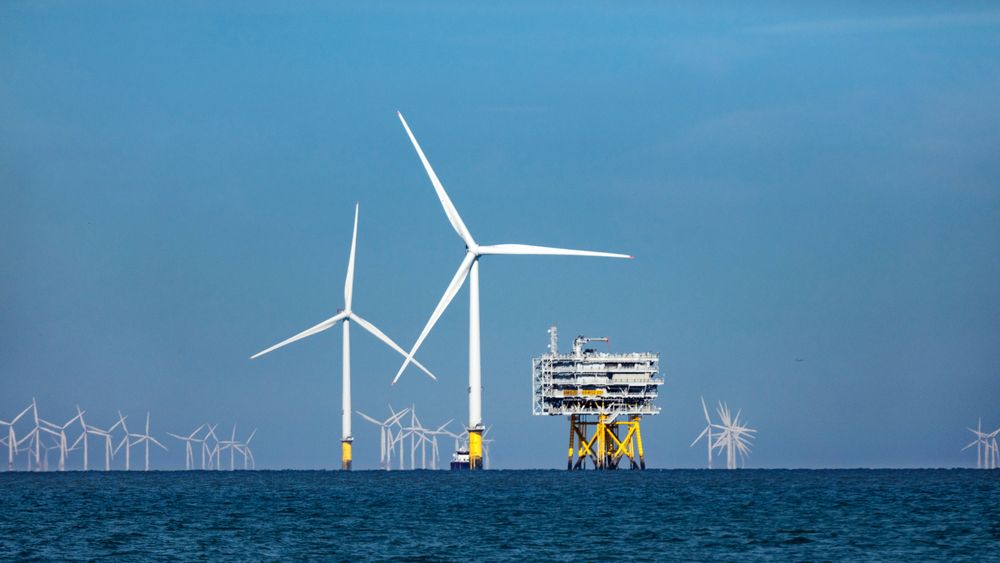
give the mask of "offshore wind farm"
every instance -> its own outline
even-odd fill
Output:
[[[13,1],[0,4],[0,424],[0,560],[662,560],[947,561],[988,558],[997,548],[996,499],[1000,497],[1000,159],[1000,11],[988,2],[819,5],[773,4],[387,4],[227,2]]]

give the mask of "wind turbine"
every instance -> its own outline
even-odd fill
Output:
[[[708,469],[713,469],[712,458],[713,447],[712,436],[712,432],[713,424],[710,419],[703,397],[701,397],[701,402],[707,425],[705,428],[691,444],[689,447],[693,447],[696,443],[704,437],[707,437],[706,441],[707,445],[707,459]]]
[[[125,471],[130,471],[130,451],[131,445],[130,440],[131,434],[128,430],[126,422],[127,417],[122,415],[121,411],[118,411],[119,419],[116,424],[121,425],[124,433],[122,440],[115,448],[113,455],[117,454],[118,450],[125,446]]]
[[[78,414],[62,425],[60,425],[44,420],[38,421],[45,425],[39,428],[52,435],[56,440],[60,455],[58,469],[60,471],[64,471],[66,458],[69,450],[65,430],[73,423],[82,418],[85,411],[78,411]]]
[[[145,448],[145,460],[144,471],[149,471],[149,446],[151,442],[167,451],[166,447],[149,434],[150,418],[149,412],[147,412],[145,431],[143,434],[129,434],[129,436],[133,436],[137,439],[128,446],[130,447],[141,444],[144,444]]]
[[[402,416],[409,412],[410,408],[405,408],[397,415],[390,403],[389,408],[394,418],[392,425],[396,428],[394,436],[391,427],[387,433],[387,463],[391,464],[391,457],[394,455],[397,444],[399,449],[398,454],[399,458],[398,465],[398,469],[403,470],[405,465],[404,440],[406,436],[405,430],[402,423]]]
[[[750,452],[750,443],[756,430],[739,424],[740,410],[733,418],[727,405],[720,402],[717,411],[722,421],[721,425],[712,424],[712,427],[722,430],[712,448],[726,449],[727,461],[727,469],[736,469],[737,465],[736,459],[737,453],[743,462]]]
[[[983,465],[983,446],[986,445],[987,449],[987,454],[989,454],[989,444],[986,438],[986,434],[982,432],[981,421],[980,417],[976,431],[967,427],[968,430],[976,435],[976,440],[961,449],[963,451],[974,445],[977,445],[977,469],[981,469]]]
[[[208,426],[208,430],[202,442],[201,459],[201,470],[212,469],[213,457],[218,453],[218,439],[214,431],[217,425]],[[215,440],[216,442],[214,449],[209,447],[209,439]],[[206,456],[207,458],[207,466],[206,463]]]
[[[17,446],[19,442],[16,435],[15,426],[18,421],[31,410],[35,407],[34,401],[16,416],[9,421],[0,421],[0,425],[7,426],[8,429],[6,443],[8,451],[8,460],[7,471],[13,471],[14,458],[17,452]]]
[[[450,223],[465,245],[466,253],[456,272],[411,350],[394,378],[393,383],[398,380],[437,321],[468,277],[470,301],[469,318],[469,453],[470,469],[479,469],[482,459],[482,436],[484,427],[482,419],[481,398],[482,392],[480,350],[479,259],[487,255],[555,255],[623,258],[634,258],[629,255],[623,254],[554,248],[519,244],[479,245],[474,239],[461,218],[401,113],[396,112],[416,151],[431,182]]]
[[[364,419],[379,427],[380,431],[380,465],[387,470],[391,470],[392,434],[391,427],[396,424],[409,411],[409,407],[397,413],[395,411],[390,417],[383,421],[379,421],[368,415],[360,411],[354,411]]]
[[[84,411],[83,412],[77,404],[76,408],[82,429],[80,436],[76,439],[71,447],[69,447],[68,451],[72,451],[76,449],[82,440],[83,444],[83,471],[89,471],[89,451],[88,428],[83,417]]]
[[[87,426],[87,433],[104,438],[105,444],[104,452],[105,466],[105,471],[109,471],[114,451],[116,451],[112,444],[112,434],[117,427],[123,423],[121,419],[107,430],[103,430],[93,426]]]
[[[447,426],[454,420],[450,418],[447,422],[441,425],[436,430],[427,430],[426,434],[432,437],[432,469],[438,469],[438,465],[440,456],[438,440],[438,436],[454,436],[454,434],[446,430]]]
[[[976,440],[961,449],[963,450],[967,449],[974,445],[977,445],[977,469],[993,469],[997,468],[1000,457],[998,453],[997,435],[1000,434],[1000,428],[990,433],[983,432],[980,419],[977,430],[966,428],[976,435]]]
[[[235,438],[236,430],[236,425],[234,424],[230,440],[224,440],[217,442],[222,446],[220,452],[228,449],[230,452],[230,471],[235,471],[235,454],[240,444]]]
[[[414,363],[432,379],[437,379],[434,375],[405,352],[402,348],[375,326],[355,313],[352,309],[353,284],[358,222],[359,204],[356,204],[354,226],[350,254],[344,288],[344,308],[332,317],[302,332],[252,356],[250,359],[254,359],[293,342],[329,329],[339,322],[342,322],[342,470],[351,470],[352,454],[351,447],[353,440],[351,425],[351,386],[350,341],[349,328],[352,320],[388,346]]]
[[[34,397],[32,399],[32,408],[34,420],[34,429],[28,434],[33,438],[28,447],[34,447],[34,463],[36,471],[40,470],[41,458],[40,459],[41,424],[36,401]],[[31,468],[31,453],[29,449],[28,464],[29,471]]]
[[[246,441],[238,444],[235,446],[239,452],[243,455],[244,465],[243,470],[248,469],[248,460],[250,465],[249,469],[255,469],[255,460],[249,445],[256,433],[257,429],[255,428],[251,433]]]
[[[194,457],[192,445],[192,442],[200,442],[204,440],[194,437],[207,425],[203,424],[186,437],[177,435],[169,432],[167,434],[175,438],[185,442],[186,452],[185,465],[185,469],[189,470],[193,469],[194,461]]]

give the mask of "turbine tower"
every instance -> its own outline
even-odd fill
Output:
[[[398,380],[437,321],[468,277],[470,298],[469,327],[469,469],[481,469],[483,451],[482,434],[485,427],[482,420],[481,397],[482,393],[480,351],[479,258],[486,255],[554,255],[629,258],[634,257],[624,254],[575,250],[516,244],[501,244],[481,247],[473,238],[447,194],[403,116],[396,112],[417,153],[441,203],[449,222],[465,244],[466,253],[458,269],[395,377],[393,383]]]
[[[437,379],[432,373],[406,353],[403,349],[376,327],[355,313],[352,309],[353,282],[357,235],[359,205],[356,204],[354,226],[349,260],[344,288],[344,308],[332,317],[302,332],[252,356],[252,360],[291,343],[326,330],[342,321],[342,344],[342,470],[351,470],[352,453],[351,446],[353,439],[351,425],[351,388],[350,339],[349,330],[351,321],[353,321],[404,357],[413,362],[432,379]]]
[[[707,466],[709,470],[713,468],[712,458],[713,448],[713,432],[712,434],[713,425],[703,398],[701,396],[701,402],[707,425],[689,447],[693,447],[696,443],[704,437],[706,437],[707,445]]]
[[[151,442],[163,449],[167,451],[166,447],[149,434],[150,426],[150,413],[147,411],[145,430],[144,434],[132,433],[127,434],[127,437],[133,437],[137,439],[133,442],[126,444],[126,456],[127,462],[131,460],[128,453],[129,449],[135,445],[144,444],[145,455],[144,460],[144,471],[149,471],[150,465],[149,447]]]

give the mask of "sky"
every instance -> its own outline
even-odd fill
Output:
[[[1000,427],[1000,10],[992,3],[723,3],[558,3],[470,6],[465,3],[189,2],[68,2],[10,0],[0,4],[0,416],[7,420],[36,397],[42,417],[65,421],[79,403],[91,425],[110,426],[120,410],[135,421],[151,411],[153,434],[187,433],[205,421],[244,434],[256,426],[255,455],[260,468],[339,468],[341,342],[338,328],[250,362],[250,355],[333,315],[341,305],[355,202],[360,210],[354,309],[409,349],[464,255],[395,112],[402,111],[474,237],[482,244],[513,242],[630,253],[635,261],[556,257],[485,257],[481,264],[484,409],[494,468],[564,468],[568,424],[563,418],[531,416],[530,359],[546,351],[548,326],[557,324],[565,351],[576,334],[611,337],[611,352],[656,351],[662,360],[661,414],[643,420],[643,438],[650,467],[703,467],[704,448],[688,446],[704,426],[698,397],[739,408],[759,434],[746,467],[946,467],[975,465],[967,426]],[[402,358],[362,331],[352,330],[354,406],[376,417],[412,403],[426,426],[466,424],[468,293],[463,289],[425,342],[417,358],[438,375],[436,384],[412,368],[390,387]],[[378,429],[355,416],[355,468],[378,467]],[[183,447],[171,439],[153,466],[183,467]]]

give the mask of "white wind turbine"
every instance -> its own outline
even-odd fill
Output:
[[[380,428],[380,466],[386,470],[391,470],[391,457],[393,444],[392,435],[392,426],[397,424],[402,417],[409,411],[409,407],[397,413],[395,411],[390,417],[383,421],[379,421],[368,415],[360,411],[355,411],[359,416]]]
[[[968,430],[976,435],[976,440],[970,443],[961,450],[963,451],[974,445],[977,445],[977,469],[981,469],[983,465],[983,446],[986,445],[988,455],[989,450],[989,444],[986,438],[986,433],[982,433],[981,418],[980,418],[976,430],[967,427]]]
[[[450,418],[447,422],[441,425],[436,430],[428,430],[424,433],[430,437],[432,444],[432,469],[438,469],[438,465],[440,458],[440,454],[438,440],[438,436],[450,436],[454,434],[446,430],[447,426],[454,420]]]
[[[39,416],[36,400],[33,397],[31,410],[33,411],[34,423],[34,427],[24,439],[31,438],[31,442],[29,443],[28,468],[30,471],[32,467],[32,453],[30,448],[34,448],[34,468],[36,471],[40,470],[41,460],[40,454],[41,428],[41,420]]]
[[[696,443],[704,437],[706,437],[707,449],[707,463],[708,469],[712,469],[713,465],[712,460],[713,446],[712,435],[713,424],[709,416],[703,397],[701,397],[701,402],[707,425],[689,447],[693,447]]]
[[[243,455],[243,469],[255,469],[255,460],[249,445],[256,433],[257,429],[255,428],[251,433],[245,442],[241,442],[234,445],[237,451]]]
[[[8,459],[7,470],[12,471],[15,457],[18,451],[17,447],[22,440],[18,440],[15,429],[15,426],[20,419],[36,406],[33,401],[32,404],[27,407],[16,416],[9,421],[0,421],[0,426],[7,426],[7,437],[5,441],[8,451]]]
[[[451,419],[436,429],[431,429],[423,427],[415,411],[415,407],[411,407],[411,421],[409,426],[401,429],[405,436],[409,436],[411,440],[410,446],[411,458],[411,469],[416,469],[415,456],[416,450],[420,450],[421,469],[428,469],[427,454],[427,449],[430,448],[430,469],[438,469],[439,452],[437,439],[439,435],[454,435],[444,429],[454,420]]]
[[[151,442],[163,449],[167,451],[166,447],[149,434],[150,418],[149,412],[147,412],[145,431],[143,434],[132,433],[127,435],[137,439],[129,444],[128,448],[141,444],[144,444],[145,448],[145,460],[144,471],[149,471],[150,464],[149,457],[149,447]]]
[[[104,439],[105,446],[104,451],[104,458],[105,462],[104,467],[104,471],[109,471],[111,467],[111,461],[115,449],[112,443],[112,434],[117,427],[122,424],[122,419],[117,422],[107,430],[103,430],[94,426],[87,425],[86,429],[87,433],[97,436]]]
[[[125,470],[130,471],[130,454],[131,442],[130,440],[131,434],[128,430],[126,420],[127,417],[122,415],[121,411],[118,411],[119,417],[117,424],[122,427],[124,435],[121,442],[116,446],[113,455],[117,455],[118,450],[125,446]]]
[[[194,466],[194,455],[192,446],[192,442],[201,442],[204,440],[194,437],[207,425],[203,424],[187,436],[181,436],[168,432],[168,435],[185,442],[186,453],[185,462],[185,470],[191,470]]]
[[[399,417],[390,404],[389,406],[390,412],[394,417],[391,427],[395,427],[395,434],[390,426],[387,432],[387,464],[391,464],[392,457],[395,453],[396,446],[398,445],[398,469],[405,469],[404,439],[407,435],[402,423],[402,416],[409,412],[411,408],[406,408],[399,412]]]
[[[974,445],[977,445],[977,469],[994,469],[998,467],[998,461],[1000,461],[1000,454],[997,449],[997,435],[1000,434],[1000,428],[990,433],[982,432],[981,419],[979,419],[978,429],[966,428],[976,435],[976,440],[961,449],[963,450],[967,449]]]
[[[422,469],[426,469],[426,447],[428,440],[424,433],[426,430],[422,426],[416,414],[415,405],[410,407],[410,425],[403,428],[407,436],[410,437],[410,451],[411,471],[416,469],[415,455],[418,448],[421,450],[422,464]]]
[[[69,447],[70,451],[76,449],[80,442],[83,441],[83,471],[89,471],[89,445],[88,428],[83,416],[85,411],[82,411],[78,404],[76,408],[82,430],[80,435],[74,443],[72,447]]]
[[[66,434],[66,429],[75,422],[83,417],[84,411],[80,411],[78,407],[78,414],[62,425],[59,425],[39,418],[39,422],[44,425],[38,428],[54,437],[60,454],[58,468],[59,471],[64,471],[66,459],[69,449]]]
[[[736,457],[738,452],[741,461],[745,462],[745,458],[750,452],[750,442],[754,437],[755,430],[740,424],[739,418],[742,411],[737,412],[736,416],[732,417],[728,405],[720,403],[717,411],[723,424],[712,426],[721,430],[713,448],[725,449],[727,458],[727,469],[737,469]]]
[[[482,392],[480,351],[479,258],[488,255],[550,255],[633,258],[629,255],[624,254],[545,247],[519,244],[479,245],[474,239],[461,218],[401,113],[396,112],[426,171],[450,223],[465,244],[466,253],[456,272],[411,350],[394,378],[393,383],[398,380],[437,321],[468,277],[470,301],[469,318],[469,406],[470,468],[474,468],[479,464],[482,454],[482,434],[484,427],[482,419],[481,398]]]
[[[237,441],[235,437],[236,433],[236,425],[234,424],[230,440],[223,440],[218,442],[218,445],[221,445],[220,452],[228,449],[230,453],[230,471],[235,471],[235,454],[242,445],[241,442]],[[246,459],[244,459],[244,465],[246,465]]]
[[[356,204],[354,226],[348,265],[344,288],[344,308],[332,317],[302,332],[252,356],[252,360],[288,344],[329,329],[338,323],[342,323],[342,469],[347,470],[351,469],[351,444],[353,440],[351,424],[351,399],[350,322],[353,321],[394,350],[414,363],[432,379],[437,379],[432,373],[406,353],[402,348],[375,326],[355,313],[352,308],[352,298],[358,222],[359,205]]]
[[[215,433],[216,425],[211,425],[202,441],[201,458],[201,470],[212,469],[213,458],[216,458],[219,448],[218,443],[218,439]],[[209,439],[215,440],[214,448],[209,446]]]

